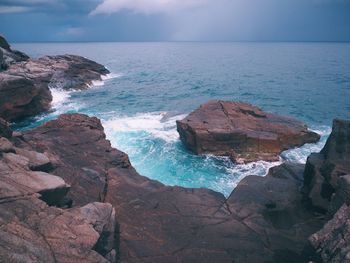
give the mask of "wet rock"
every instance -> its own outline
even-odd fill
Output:
[[[308,157],[304,174],[305,179],[304,186],[307,198],[310,200],[311,204],[314,208],[324,212],[328,211],[333,196],[341,184],[339,180],[344,176],[350,173],[350,121],[342,120],[334,120],[333,125],[332,132],[327,141],[325,146],[320,153],[313,153]]]
[[[279,159],[279,155],[282,151],[308,143],[317,142],[321,136],[308,130],[305,124],[294,119],[264,112],[260,109],[247,103],[238,102],[216,101],[209,101],[196,110],[191,113],[184,119],[177,122],[177,129],[180,135],[181,140],[187,148],[197,154],[204,154],[208,153],[218,155],[230,156],[233,161],[238,163],[249,162],[260,160],[271,161],[275,161]]]

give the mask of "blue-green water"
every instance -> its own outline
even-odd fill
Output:
[[[252,103],[272,112],[295,117],[304,121],[313,129],[322,134],[321,142],[283,153],[281,159],[303,162],[310,153],[321,149],[330,131],[332,119],[336,117],[350,119],[350,44],[346,43],[59,43],[46,43],[44,44],[18,44],[13,46],[35,57],[51,54],[62,54],[66,53],[82,55],[105,65],[112,72],[111,76],[102,83],[97,83],[90,90],[70,93],[54,90],[54,110],[50,113],[16,125],[21,129],[31,128],[64,112],[81,112],[101,118],[107,134],[113,145],[129,154],[132,163],[140,174],[156,179],[166,184],[190,187],[207,187],[228,195],[241,178],[249,174],[265,175],[268,166],[277,165],[263,162],[252,163],[247,165],[234,165],[225,158],[206,156],[195,156],[186,151],[179,141],[174,121],[181,118],[204,102],[210,99],[238,100]]]

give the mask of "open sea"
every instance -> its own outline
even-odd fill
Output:
[[[32,128],[63,113],[79,112],[100,118],[108,138],[113,146],[127,153],[133,165],[139,173],[168,185],[178,185],[186,187],[206,187],[222,193],[227,196],[244,176],[252,174],[264,176],[269,168],[283,161],[290,161],[304,163],[311,152],[318,152],[323,146],[330,132],[333,118],[341,118],[350,119],[350,43],[175,43],[41,43],[13,44],[14,48],[23,51],[33,57],[58,54],[77,54],[104,64],[112,73],[101,81],[96,83],[87,91],[68,92],[57,90],[52,90],[54,98],[52,112],[15,124],[15,128],[21,130]],[[234,165],[226,157],[196,156],[188,152],[182,145],[177,134],[175,121],[182,118],[201,104],[211,99],[237,100],[251,103],[271,112],[294,117],[307,123],[309,127],[322,135],[321,141],[316,144],[307,144],[300,148],[287,151],[281,154],[280,162],[271,163],[257,162],[244,165]]]

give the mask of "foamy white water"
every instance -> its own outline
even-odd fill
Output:
[[[176,130],[176,120],[182,119],[186,116],[185,114],[168,117],[168,114],[165,112],[154,112],[152,113],[144,113],[129,117],[116,117],[104,122],[104,127],[106,128],[106,132],[137,132],[143,131],[148,133],[155,137],[163,140],[166,142],[173,142],[178,140],[179,136]]]
[[[318,152],[323,148],[325,144],[327,139],[331,132],[331,127],[327,126],[321,126],[311,130],[321,135],[321,137],[319,142],[310,144],[306,144],[301,147],[284,151],[281,155],[282,158],[287,161],[299,163],[306,163],[307,158],[310,154],[314,152]]]
[[[104,75],[101,76],[101,80],[96,80],[92,81],[91,85],[88,85],[92,88],[93,87],[97,87],[105,85],[105,81],[108,81],[113,79],[118,78],[122,76],[122,74],[112,73],[108,73],[110,74]]]

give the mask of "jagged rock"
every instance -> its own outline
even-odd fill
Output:
[[[272,170],[268,177],[249,177],[241,182],[227,201],[223,195],[207,189],[191,189],[167,186],[139,175],[130,164],[127,155],[111,147],[110,143],[106,140],[102,125],[98,119],[79,114],[62,115],[57,119],[23,134],[24,141],[19,141],[16,146],[43,152],[56,161],[52,173],[63,178],[72,185],[69,195],[75,205],[85,205],[91,202],[102,201],[111,203],[115,209],[120,229],[119,257],[121,262],[266,262],[300,262],[301,258],[300,254],[309,236],[321,228],[323,220],[302,208],[299,189],[302,184],[302,166],[287,164]]]
[[[333,123],[332,132],[327,141],[325,146],[320,153],[313,153],[308,157],[304,174],[305,180],[304,186],[306,194],[313,206],[321,211],[326,212],[328,211],[332,197],[339,187],[339,179],[344,176],[350,173],[350,121],[336,119]]]
[[[29,161],[26,157],[11,153],[5,153],[0,160],[0,199],[17,197],[30,195],[36,193],[40,193],[43,200],[50,204],[59,203],[61,199],[65,196],[69,189],[69,186],[60,177],[42,172],[36,172],[28,170]]]
[[[11,138],[12,136],[12,131],[10,127],[9,126],[8,122],[1,118],[0,119],[0,137]]]
[[[10,46],[4,37],[0,35],[0,71],[5,70],[10,66],[8,65],[18,62],[28,60],[29,58],[27,55],[19,51],[13,50],[12,50]]]
[[[77,209],[80,215],[84,217],[94,228],[99,234],[100,238],[94,246],[94,250],[106,258],[111,262],[116,262],[117,258],[116,243],[117,227],[118,225],[116,221],[115,215],[115,211],[112,205],[107,203],[102,203],[94,202]]]
[[[100,235],[95,229],[93,224],[76,210],[70,211],[48,206],[34,195],[25,198],[9,199],[0,201],[0,258],[2,262],[43,262],[47,263],[64,262],[90,263],[104,262],[108,262],[105,258],[94,250],[94,246],[99,242]],[[102,221],[107,220],[104,218],[96,218]]]
[[[76,207],[72,209],[65,210],[47,205],[61,205],[70,187],[61,177],[38,171],[33,171],[29,169],[47,167],[48,159],[44,154],[25,149],[14,147],[8,139],[0,137],[0,148],[10,148],[14,152],[2,151],[0,158],[0,262],[7,262],[101,262],[116,262],[118,247],[118,234],[114,208],[108,203],[93,203],[80,208]],[[14,143],[18,143],[19,138],[15,138]]]
[[[322,260],[322,262],[328,262],[337,263],[350,262],[350,209],[348,205],[344,204],[337,212],[334,216],[333,219],[326,223],[324,227],[319,231],[311,236],[309,240],[316,253]]]
[[[238,163],[255,161],[259,160],[274,161],[279,160],[279,155],[282,151],[308,143],[317,142],[321,136],[308,130],[305,124],[292,118],[279,116],[274,114],[264,112],[260,109],[247,103],[238,102],[216,101],[207,102],[191,113],[184,119],[177,122],[177,129],[180,135],[181,140],[187,148],[197,154],[204,154],[208,153],[218,155],[230,156],[233,161]]]
[[[73,200],[76,206],[98,201],[99,202],[104,201],[107,184],[107,173],[106,166],[112,167],[114,163],[117,164],[120,153],[110,147],[110,143],[106,140],[101,123],[97,118],[90,118],[85,115],[76,114],[61,115],[58,120],[48,122],[37,128],[24,134],[24,140],[31,144],[26,149],[34,149],[47,155],[55,168],[51,173],[61,176],[72,188],[67,197]],[[127,163],[128,158],[123,155]],[[24,146],[17,145],[22,149]]]

